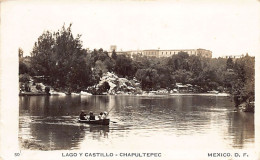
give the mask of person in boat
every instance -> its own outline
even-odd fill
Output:
[[[85,115],[86,117],[86,113],[83,111],[81,111],[80,116],[79,115],[80,120],[86,120]]]
[[[89,120],[95,120],[95,116],[91,110],[89,113]]]
[[[98,115],[98,119],[101,120],[103,115],[103,112],[102,112]]]
[[[107,113],[106,111],[105,111],[102,116],[101,118],[104,119],[106,119],[108,114]]]

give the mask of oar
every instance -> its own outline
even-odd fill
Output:
[[[108,116],[110,112],[111,112],[114,107],[112,107],[109,111],[107,115]],[[110,119],[110,122],[114,123],[118,123],[115,121],[111,121]]]
[[[107,115],[111,112],[114,107],[112,107],[109,111]]]

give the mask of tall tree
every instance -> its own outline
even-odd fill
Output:
[[[56,32],[52,33],[48,31],[44,32],[38,39],[35,45],[31,54],[32,58],[32,65],[36,70],[38,75],[42,75],[50,77],[50,83],[57,87],[62,88],[66,88],[71,91],[78,90],[83,87],[87,87],[91,82],[91,72],[90,65],[86,65],[86,52],[82,48],[82,43],[80,39],[80,35],[77,35],[75,39],[71,30],[71,23],[68,28],[62,27],[62,29]]]
[[[18,54],[19,58],[23,58],[23,53],[25,52],[21,49],[23,48],[19,48],[18,50]]]
[[[135,73],[135,68],[133,66],[132,59],[128,57],[127,57],[124,55],[118,55],[116,60],[115,67],[115,72],[120,75],[124,77],[133,77]]]
[[[112,53],[111,58],[115,60],[117,59],[117,55],[115,50],[113,50]]]
[[[228,69],[233,69],[234,65],[233,60],[230,56],[227,60],[226,67]]]
[[[33,49],[33,50],[31,53],[31,61],[33,69],[36,71],[36,75],[41,76],[46,76],[50,77],[53,75],[55,62],[54,57],[54,52],[55,40],[52,33],[48,31],[46,31],[39,37],[37,42],[35,42]]]
[[[146,90],[150,90],[158,88],[157,87],[159,75],[158,76],[157,70],[153,69],[139,69],[138,71],[137,69],[136,75],[135,75],[137,79],[141,82],[141,85],[142,89]]]

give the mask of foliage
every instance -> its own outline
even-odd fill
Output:
[[[234,68],[233,68],[236,75],[236,78],[232,86],[232,92],[234,93],[235,97],[238,97],[237,101],[237,105],[238,104],[246,100],[253,101],[254,101],[255,89],[255,61],[254,57],[251,57],[247,55],[246,56],[235,61]]]
[[[28,71],[28,68],[24,62],[20,61],[19,64],[19,74],[24,74],[28,73],[29,69]]]
[[[45,87],[45,93],[47,94],[51,94],[49,93],[50,91],[50,87]]]
[[[101,94],[108,91],[110,88],[110,84],[109,86],[108,82],[105,81],[99,88],[97,92],[100,94]]]
[[[234,65],[233,61],[231,57],[230,56],[227,60],[226,67],[228,69],[233,69]]]
[[[45,31],[38,39],[34,46],[32,53],[31,51],[30,65],[26,64],[21,57],[20,59],[19,70],[20,75],[19,80],[22,82],[29,82],[30,78],[27,74],[48,77],[47,83],[55,88],[64,89],[68,91],[77,91],[84,90],[91,87],[97,94],[105,92],[109,89],[109,85],[104,83],[99,91],[95,91],[95,85],[99,83],[101,76],[107,72],[113,72],[122,77],[130,79],[136,78],[140,83],[143,90],[152,90],[162,88],[170,90],[174,88],[175,83],[179,83],[196,85],[199,91],[207,91],[211,90],[226,91],[238,96],[240,100],[250,99],[254,99],[254,87],[255,83],[254,78],[255,58],[247,55],[241,58],[236,59],[228,58],[205,58],[193,55],[189,56],[186,52],[182,52],[167,58],[148,57],[137,54],[132,57],[120,54],[113,50],[110,57],[108,53],[101,48],[90,51],[82,48],[82,43],[80,39],[81,35],[73,36],[70,25],[68,28],[63,27],[56,32]],[[23,53],[22,49],[19,49],[19,56]]]
[[[133,77],[135,73],[135,69],[132,62],[132,59],[124,55],[118,55],[115,63],[115,73],[116,73],[121,76],[124,77],[129,77],[129,78]]]
[[[23,58],[23,53],[25,52],[21,49],[23,48],[19,48],[18,50],[18,54],[19,58]]]
[[[158,81],[159,76],[157,72],[157,70],[153,69],[139,69],[139,71],[138,69],[136,73],[136,77],[140,82],[141,80],[141,86],[143,90],[149,90],[156,89]]]
[[[19,77],[19,82],[28,83],[30,80],[30,76],[27,74],[20,74]]]
[[[33,49],[33,50],[31,53],[31,61],[33,68],[36,72],[37,76],[38,75],[52,76],[52,69],[54,69],[55,60],[54,57],[54,50],[55,40],[53,36],[53,34],[48,31],[46,31],[39,37],[37,42],[35,42]]]
[[[36,87],[37,90],[42,91],[42,89],[41,85],[37,84]]]
[[[113,50],[112,53],[111,58],[115,60],[117,59],[117,55],[115,50]]]
[[[24,89],[26,92],[30,92],[31,90],[31,86],[30,88],[29,83],[26,82],[24,85]]]
[[[189,84],[187,83],[192,83],[192,81],[193,81],[191,77],[192,77],[192,73],[183,69],[181,69],[176,71],[175,70],[174,75],[176,82],[180,83]]]
[[[91,84],[91,71],[90,66],[87,65],[85,61],[86,53],[82,48],[82,43],[80,40],[80,35],[77,35],[75,39],[71,30],[71,24],[68,28],[62,27],[62,29],[56,32],[52,33],[48,31],[44,32],[38,39],[34,46],[33,50],[31,54],[32,59],[31,61],[33,68],[36,71],[36,75],[41,76],[50,77],[49,84],[54,86],[56,88],[66,88],[73,91],[78,89],[81,87],[86,87]]]

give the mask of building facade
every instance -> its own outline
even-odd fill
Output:
[[[204,49],[198,48],[200,49],[186,49],[166,50],[156,49],[140,50],[122,51],[117,51],[117,54],[124,54],[133,57],[134,55],[138,55],[138,54],[142,56],[157,57],[159,58],[164,57],[170,57],[179,53],[180,52],[185,52],[189,54],[190,56],[193,55],[208,58],[212,58],[212,51]]]

